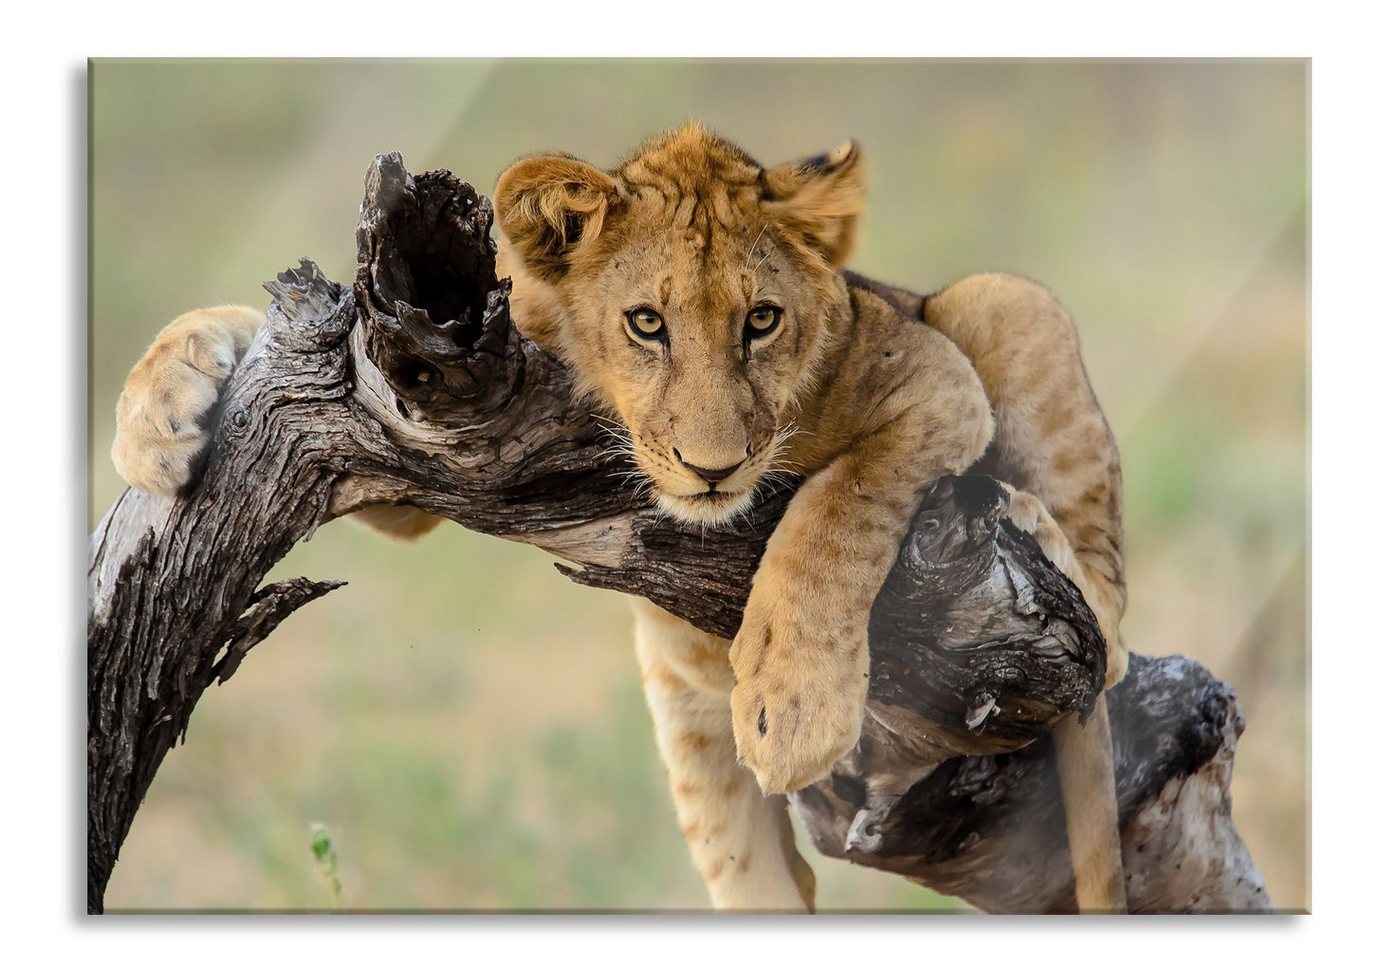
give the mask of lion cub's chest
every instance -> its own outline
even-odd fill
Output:
[[[636,619],[639,645],[651,659],[651,663],[643,662],[643,681],[659,683],[658,687],[672,691],[689,690],[727,695],[734,688],[734,678],[729,659],[730,641],[705,632],[640,598],[632,598],[633,608]]]

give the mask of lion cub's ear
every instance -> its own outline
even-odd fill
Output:
[[[531,269],[547,279],[556,279],[566,273],[574,249],[599,237],[607,208],[621,197],[619,188],[612,176],[574,157],[558,154],[528,156],[514,163],[498,180],[493,202],[503,233]]]
[[[859,221],[865,210],[868,179],[863,156],[856,142],[848,139],[830,153],[792,162],[764,171],[762,176],[764,208],[807,237],[833,265],[842,265],[853,249]]]

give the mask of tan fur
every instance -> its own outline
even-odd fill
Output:
[[[118,472],[129,484],[152,494],[173,494],[189,480],[208,438],[203,422],[264,317],[252,308],[224,305],[182,314],[163,329],[129,375],[116,407],[116,435],[110,455]]]
[[[1121,527],[1121,470],[1115,441],[1084,370],[1076,329],[1067,311],[1046,288],[1008,274],[980,274],[962,280],[925,300],[921,316],[952,339],[974,364],[993,407],[997,425],[996,441],[980,468],[1038,498],[1067,541],[1070,555],[1056,561],[1082,589],[1110,644],[1107,688],[1122,680],[1128,656],[1119,644],[1118,626],[1126,604]]]
[[[1110,642],[1110,681],[1120,678],[1127,658],[1116,633],[1123,606],[1119,470],[1114,442],[1085,375],[1072,322],[1048,290],[1007,274],[970,277],[929,298],[843,274],[864,206],[866,174],[860,149],[849,141],[830,154],[767,169],[734,146],[693,124],[663,135],[608,172],[563,154],[528,156],[503,173],[494,196],[504,241],[499,271],[514,278],[513,310],[518,328],[571,363],[579,390],[618,421],[657,507],[679,519],[712,524],[743,515],[764,483],[782,476],[804,477],[759,566],[739,634],[730,645],[639,601],[636,650],[684,836],[717,908],[810,911],[815,890],[811,872],[796,852],[783,795],[822,777],[858,739],[868,681],[867,615],[920,497],[936,476],[978,468],[1013,486],[1013,515],[1084,591]],[[1055,732],[1082,910],[1122,909],[1108,726],[1100,708],[1084,731],[1068,724]],[[139,407],[120,425],[116,452],[161,467],[169,439],[151,433]],[[129,381],[124,400],[150,404],[149,374],[184,366],[184,346],[161,338]],[[368,512],[378,526],[402,534],[420,533],[430,518]],[[760,334],[745,328],[751,311],[778,307],[777,325]],[[153,488],[179,488],[178,475],[128,479]]]
[[[730,724],[729,697],[734,683],[727,660],[729,642],[705,633],[645,602],[636,602],[637,649],[643,684],[681,828],[698,872],[703,876],[715,908],[772,911],[811,911],[814,907],[815,879],[809,867],[797,853],[785,797],[764,795],[750,772],[738,763]]]
[[[1072,716],[1055,725],[1052,737],[1058,774],[1064,800],[1077,903],[1081,913],[1122,913],[1128,909],[1122,866],[1111,733],[1104,697],[1100,695],[1087,722],[1082,726]],[[1101,594],[1096,593],[1106,582],[1083,567],[1074,550],[1074,546],[1037,496],[1012,487],[1010,515],[1020,528],[1033,535],[1050,560],[1080,588],[1097,617],[1111,619],[1101,623],[1108,649],[1106,685],[1116,684],[1126,669],[1127,652],[1118,637],[1116,615],[1105,614]],[[1121,593],[1112,603],[1122,605]]]

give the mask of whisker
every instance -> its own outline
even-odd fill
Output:
[[[600,431],[620,442],[624,442],[630,445],[632,444],[631,432],[626,426],[607,416],[597,413],[589,413],[599,424]]]
[[[761,227],[744,259],[743,268],[746,271],[751,270],[750,260],[754,254],[759,241],[761,240],[769,225],[766,221]]]
[[[623,471],[609,474],[609,478],[617,478],[621,480],[619,484],[619,488],[625,488],[632,485],[637,482],[644,482],[648,481],[648,477],[639,471],[635,470]]]
[[[625,427],[618,420],[606,415],[594,412],[590,412],[590,417],[592,417],[601,423],[606,427],[613,427],[620,428]]]

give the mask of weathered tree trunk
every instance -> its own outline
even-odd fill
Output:
[[[791,493],[781,491],[760,504],[746,522],[704,532],[660,518],[621,484],[604,430],[571,393],[563,364],[516,332],[508,316],[509,283],[495,280],[489,204],[444,171],[411,178],[393,154],[377,158],[367,177],[353,292],[327,280],[307,261],[267,286],[275,298],[264,326],[224,394],[206,467],[184,497],[166,501],[128,490],[92,534],[89,561],[89,911],[97,912],[123,840],[164,755],[181,736],[204,688],[231,675],[248,651],[293,610],[340,585],[301,579],[257,587],[269,568],[320,524],[372,503],[410,504],[477,530],[537,545],[577,564],[562,570],[580,582],[642,595],[706,630],[730,637],[738,630],[753,571]],[[1071,910],[1070,873],[1053,762],[1040,738],[1058,719],[1087,710],[1103,681],[1103,641],[1079,593],[1007,519],[1002,488],[982,477],[951,477],[936,484],[922,505],[871,617],[872,679],[863,740],[832,777],[792,798],[821,851],[905,875],[991,911]],[[1187,659],[1136,659],[1125,682],[1111,693],[1130,907],[1134,910],[1266,910],[1268,900],[1229,818],[1229,773],[1241,720],[1229,690]]]

